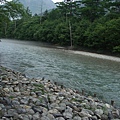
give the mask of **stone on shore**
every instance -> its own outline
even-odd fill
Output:
[[[0,66],[0,120],[120,120],[120,110],[115,108],[111,105],[107,103],[101,102],[98,98],[89,96],[87,97],[79,93],[75,90],[73,90],[69,88],[64,88],[63,86],[57,85],[49,80],[41,79],[32,79],[25,77],[22,73],[13,71]]]

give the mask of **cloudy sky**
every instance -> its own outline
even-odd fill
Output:
[[[62,2],[64,0],[52,0],[54,3],[58,2]]]
[[[51,0],[55,3],[58,2],[62,2],[64,0]],[[10,1],[12,0],[8,0],[6,1]]]

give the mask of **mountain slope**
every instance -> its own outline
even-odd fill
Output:
[[[46,11],[44,10],[49,10],[55,8],[56,6],[52,0],[19,0],[25,7],[29,7],[29,8],[32,13],[33,14],[38,13],[36,14],[41,14],[39,13]]]

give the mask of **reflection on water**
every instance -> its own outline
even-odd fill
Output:
[[[115,104],[120,106],[120,62],[117,62],[109,60],[105,60],[88,56],[86,56],[79,54],[74,54],[73,52],[67,51],[60,49],[45,47],[44,48],[45,44],[35,43],[37,42],[31,42],[6,40],[2,40],[2,42],[0,42],[0,64],[13,69],[24,73],[28,76],[31,77],[40,78],[45,77],[46,79],[50,79],[71,88],[78,89],[80,90],[85,89],[87,92],[92,94],[97,93],[97,95],[101,97],[108,102],[110,102],[112,98],[117,103]]]

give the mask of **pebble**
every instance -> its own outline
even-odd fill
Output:
[[[82,95],[78,92],[69,88],[65,88],[60,86],[55,83],[54,83],[49,80],[41,79],[32,79],[28,78],[24,75],[21,73],[10,70],[0,66],[0,116],[0,120],[120,120],[120,110],[115,108],[111,105],[107,103],[101,102],[98,98],[90,96],[86,97],[87,96]]]
[[[96,114],[102,115],[103,114],[103,110],[101,109],[96,109],[95,111],[95,115]]]

